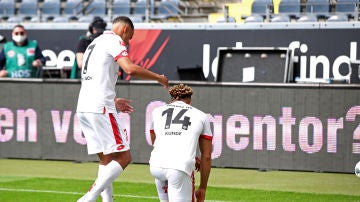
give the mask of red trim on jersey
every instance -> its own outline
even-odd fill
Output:
[[[116,144],[122,144],[122,141],[120,135],[119,129],[118,129],[115,117],[114,118],[113,114],[110,113],[109,116],[111,124],[113,130],[114,138],[115,138]]]
[[[127,45],[122,41],[120,41],[120,45],[125,46]]]
[[[191,175],[192,185],[192,202],[195,202],[195,196],[194,198],[195,194],[195,179],[194,170]]]
[[[212,140],[214,138],[212,136],[204,135],[200,135],[200,138],[209,139],[207,140]]]
[[[120,57],[127,57],[128,55],[127,50],[124,50],[114,58],[116,62]]]

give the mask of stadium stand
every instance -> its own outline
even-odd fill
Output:
[[[161,19],[178,18],[179,16],[179,0],[161,0],[158,7],[157,17]]]
[[[89,3],[86,8],[85,14],[87,15],[89,14],[98,16],[103,17],[105,17],[107,13],[107,9],[106,0],[94,0],[90,2]]]
[[[79,15],[82,15],[83,9],[83,4],[81,0],[67,0],[62,7],[62,14],[58,16],[55,16],[54,20],[53,18],[53,22],[62,22],[77,21]]]
[[[306,5],[306,12],[305,17],[308,17],[308,19],[311,19],[311,17],[316,16],[317,20],[326,19],[330,16],[330,4],[329,0],[307,0]],[[310,15],[312,16],[307,16]]]
[[[269,18],[273,5],[272,0],[254,0],[253,4],[252,2],[251,11],[252,15],[251,15],[245,19],[245,23],[254,22],[263,22],[265,18],[267,22],[268,20],[269,22]]]
[[[80,0],[67,0],[63,8],[63,15],[72,16],[76,16],[76,15],[81,13],[83,8],[82,5],[82,1]]]
[[[22,17],[23,20],[29,21],[33,20],[33,21],[39,16],[38,13],[38,3],[37,1],[29,0],[22,0],[20,5],[19,10],[18,12],[20,17]]]
[[[102,17],[103,19],[110,20],[119,15],[127,15],[135,22],[189,22],[232,23],[249,23],[254,22],[261,23],[282,22],[291,23],[296,22],[343,21],[347,17],[346,21],[358,20],[359,0],[0,0],[0,14],[2,22],[8,22],[12,23],[17,22],[88,22],[96,16]],[[147,7],[147,1],[149,1],[149,7]]]
[[[340,14],[342,13],[334,15],[333,15],[328,18],[327,21],[328,22],[344,22],[348,21],[348,16],[344,14]]]
[[[43,1],[41,9],[42,19],[44,21],[52,21],[55,17],[60,15],[61,8],[60,1],[61,0],[44,0],[44,3]]]
[[[94,17],[93,15],[82,15],[78,17],[78,22],[87,23],[91,23],[93,21]]]
[[[298,22],[318,22],[318,18],[319,19],[315,14],[308,13],[310,14],[306,14],[300,17],[297,21]]]
[[[15,0],[1,0],[0,3],[0,13],[1,19],[6,20],[11,16],[15,15]]]
[[[345,15],[349,17],[350,18],[354,18],[356,15],[357,17],[358,9],[359,0],[337,0],[335,7],[335,14],[338,15]]]
[[[283,17],[286,22],[288,18],[293,19],[298,19],[301,15],[301,0],[282,0],[279,5],[279,14],[275,17],[278,17],[281,22]],[[278,22],[277,20],[276,22]]]
[[[280,23],[285,22],[289,22],[291,21],[291,17],[289,15],[285,14],[279,14],[271,18],[271,22],[277,23],[280,22]]]
[[[112,7],[112,13],[114,16],[121,15],[130,15],[131,13],[131,0],[114,0]]]
[[[247,17],[251,16],[252,5],[254,0],[243,0],[239,3],[226,3],[222,5],[222,16],[220,13],[216,13],[211,15],[209,15],[209,22],[227,22],[231,23],[236,22],[244,22],[244,21]],[[216,16],[218,18],[214,19],[212,15]]]
[[[145,20],[145,22],[149,22],[152,15],[153,16],[154,14],[155,7],[154,3],[154,0],[149,0],[149,5],[147,5],[147,0],[137,0],[134,7],[134,11],[133,16],[139,18],[141,18]],[[147,6],[149,6],[149,10],[147,12]]]

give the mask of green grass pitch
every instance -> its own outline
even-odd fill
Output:
[[[329,173],[274,171],[260,172],[256,170],[246,169],[235,169],[213,168],[210,176],[207,193],[206,202],[232,202],[236,201],[243,202],[252,201],[250,202],[265,201],[269,202],[276,201],[282,202],[289,201],[317,201],[324,202],[331,201],[338,202],[347,201],[360,202],[360,179],[353,174]],[[16,159],[0,159],[0,202],[74,202],[87,190],[94,180],[97,173],[97,163],[92,162],[88,163],[77,163],[65,161],[26,160]],[[131,164],[113,184],[114,192],[115,202],[122,202],[145,201],[153,202],[158,201],[153,178],[150,174],[148,165],[136,164]],[[199,179],[198,173],[196,178]]]

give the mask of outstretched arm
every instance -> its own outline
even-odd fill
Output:
[[[123,69],[125,73],[131,76],[133,76],[139,79],[150,80],[154,80],[158,82],[166,88],[168,87],[168,80],[165,75],[160,75],[158,74],[141,67],[133,63],[132,62],[128,57],[122,57],[118,59],[117,62],[122,69]]]

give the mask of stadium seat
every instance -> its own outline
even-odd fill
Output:
[[[158,14],[161,15],[173,16],[177,16],[179,12],[179,1],[177,0],[161,0],[159,4],[158,10]]]
[[[83,16],[79,16],[78,21],[78,22],[91,23],[93,21],[94,17],[93,15],[81,15]]]
[[[53,20],[51,21],[55,23],[60,23],[69,22],[71,18],[66,17],[62,16],[54,16]]]
[[[252,14],[256,14],[261,15],[265,17],[266,16],[268,12],[270,12],[272,6],[272,0],[254,0],[253,4],[252,5]]]
[[[248,17],[247,17],[244,22],[245,23],[260,23],[264,21],[264,17],[260,15],[252,15]]]
[[[0,3],[0,15],[2,19],[7,19],[11,16],[15,15],[15,0],[1,0]]]
[[[318,20],[320,18],[328,18],[330,15],[330,4],[329,0],[308,0],[306,4],[306,13],[308,14],[312,14],[316,16],[317,16]]]
[[[300,17],[297,21],[298,22],[316,22],[318,21],[318,17],[316,15],[310,14],[306,14],[308,15],[304,15]]]
[[[327,20],[327,22],[344,22],[348,21],[348,16],[344,14],[338,14],[330,16]]]
[[[358,9],[359,0],[337,0],[335,7],[335,11],[336,15],[340,14],[344,14],[348,16],[353,18],[357,15],[358,11],[357,9]]]
[[[180,17],[179,12],[180,11],[179,6],[179,0],[161,0],[159,3],[157,10],[157,13],[155,13],[151,16],[151,20],[160,21],[167,21],[170,19],[176,19]]]
[[[112,7],[112,13],[114,16],[121,15],[130,15],[131,11],[131,0],[114,0]]]
[[[245,19],[245,23],[254,22],[262,22],[266,16],[270,16],[270,13],[273,6],[272,4],[272,0],[254,0],[251,7],[251,16],[246,17]]]
[[[16,16],[10,16],[7,20],[8,23],[22,23],[23,19],[22,17]]]
[[[286,15],[287,15],[291,18],[299,18],[301,14],[301,0],[282,0],[279,5],[279,14]]]
[[[137,0],[135,4],[134,11],[134,15],[139,16],[143,16],[143,18],[146,14],[147,2],[147,0]],[[155,6],[154,5],[154,0],[150,0],[150,11],[149,13],[150,17],[154,15]]]
[[[31,20],[33,18],[37,18],[38,12],[38,3],[37,1],[29,0],[22,0],[19,6],[18,15],[21,16],[22,16],[23,20]]]
[[[335,7],[335,14],[331,16],[327,19],[327,22],[343,22],[347,21],[351,18],[358,18],[358,8],[359,0],[337,0]]]
[[[90,3],[90,4],[86,9],[86,13],[84,14],[90,14],[95,16],[104,17],[106,14],[106,8],[107,10],[106,1],[104,0],[94,0],[94,1]]]
[[[80,0],[67,0],[65,3],[63,11],[63,14],[69,16],[76,16],[77,14],[81,14],[83,6],[82,5],[82,1]]]
[[[44,22],[45,21],[53,20],[55,17],[60,15],[61,6],[60,4],[60,0],[45,0],[42,5],[42,9],[41,10]]]
[[[277,22],[275,23],[282,22],[289,22],[291,21],[290,16],[286,14],[287,15],[283,15],[279,14],[271,18],[271,22]]]

